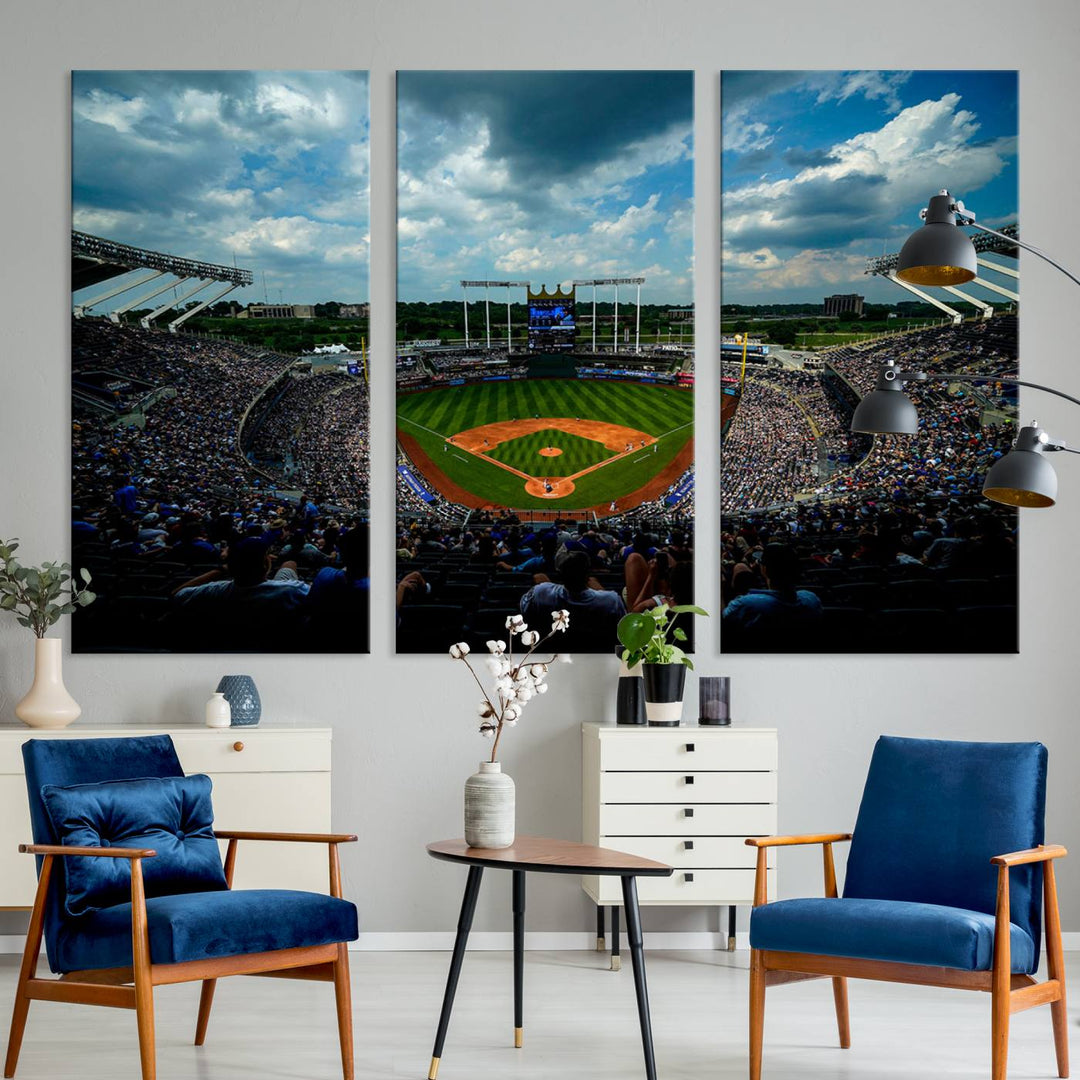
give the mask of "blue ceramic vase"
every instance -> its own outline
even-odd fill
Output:
[[[261,716],[261,701],[255,684],[252,678],[246,675],[227,675],[222,677],[217,687],[217,691],[223,693],[231,708],[231,726],[254,726],[259,723]]]

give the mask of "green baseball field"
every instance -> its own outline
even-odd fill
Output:
[[[450,500],[471,507],[497,506],[524,509],[608,511],[613,500],[621,512],[661,494],[693,463],[693,393],[687,390],[641,383],[547,378],[475,384],[398,394],[397,405],[398,438],[404,450],[425,481]]]

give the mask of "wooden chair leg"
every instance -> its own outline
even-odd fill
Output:
[[[38,880],[38,884],[28,929],[16,991],[4,1069],[4,1078],[14,1078],[28,1015],[30,1000],[26,993],[27,982],[36,976],[39,955],[43,934],[45,904],[49,886],[53,859],[52,855],[44,857]]]
[[[749,1080],[760,1080],[762,1065],[763,1037],[766,981],[763,959],[760,950],[751,950],[749,1017]]]
[[[207,979],[202,982],[194,1045],[199,1046],[204,1045],[208,1024],[216,987],[217,979]]]
[[[851,1047],[849,1016],[847,979],[842,977],[832,978],[834,999],[840,1047],[846,1049]]]
[[[151,977],[151,964],[143,878],[140,859],[133,859],[131,864],[132,906],[132,936],[133,970],[142,1080],[156,1080],[156,1068],[153,987]]]
[[[354,1059],[351,990],[347,944],[341,943],[338,947],[338,954],[334,966],[334,982],[343,1073],[344,1080],[354,1080]]]
[[[992,975],[992,1080],[1006,1080],[1011,1002],[1011,951],[1009,910],[1009,870],[1007,866],[999,866]]]
[[[1069,1077],[1069,1060],[1066,993],[1065,988],[1065,970],[1054,866],[1053,861],[1047,861],[1044,865],[1044,921],[1046,941],[1048,978],[1058,980],[1060,987],[1060,1000],[1050,1003],[1059,1078]]]

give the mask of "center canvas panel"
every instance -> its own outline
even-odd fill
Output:
[[[722,74],[723,279],[721,380],[722,648],[725,653],[970,653],[1017,650],[1017,511],[983,496],[984,478],[1017,436],[1016,387],[1000,379],[1018,376],[1018,300],[1017,75],[1011,71],[737,71]],[[916,375],[904,384],[909,410],[902,424],[858,405],[877,386],[891,387],[885,372]],[[944,229],[966,266],[913,262],[909,236]],[[921,226],[920,214],[933,198],[937,211],[962,204],[997,235],[952,220]]]
[[[476,649],[506,637],[507,618],[518,615],[545,634],[555,609],[572,613],[564,651],[612,653],[617,644],[616,625],[625,612],[693,600],[693,78],[691,72],[403,72],[398,74],[397,521],[397,651],[442,652],[459,640]]]

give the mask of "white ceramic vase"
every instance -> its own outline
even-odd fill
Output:
[[[467,779],[465,786],[465,840],[470,847],[492,849],[508,848],[513,844],[515,837],[515,785],[510,777],[502,773],[500,763],[485,761],[480,763],[478,772]]]
[[[231,707],[223,692],[214,692],[205,705],[205,723],[208,728],[228,728],[231,724]]]
[[[29,691],[15,707],[15,714],[26,725],[35,728],[64,728],[80,716],[81,708],[65,688],[62,677],[62,641],[58,638],[43,637],[35,640],[35,672],[34,681]]]

